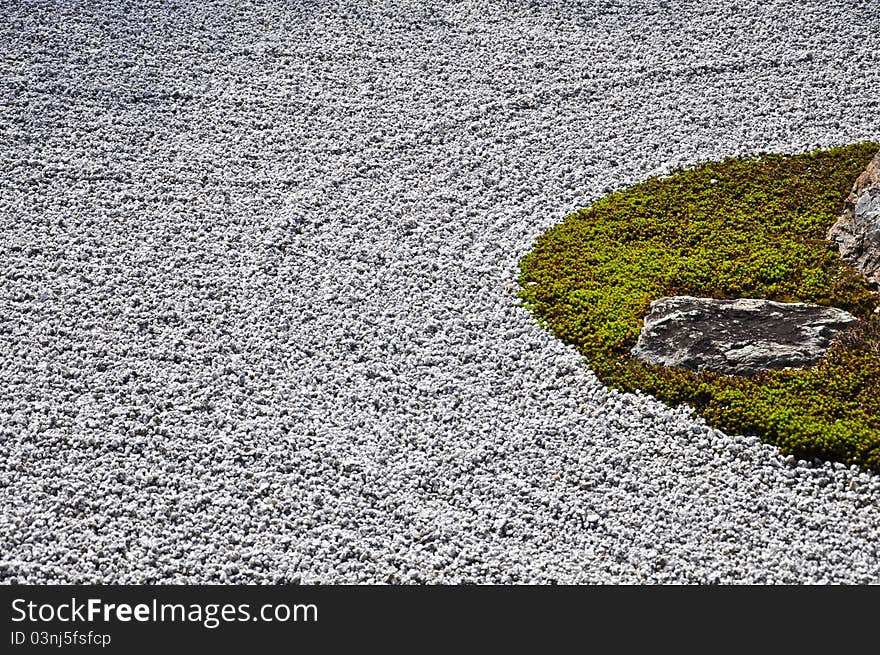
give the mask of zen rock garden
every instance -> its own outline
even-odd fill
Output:
[[[674,405],[685,402],[716,427],[738,434],[757,435],[786,453],[807,459],[829,459],[880,471],[880,294],[880,144],[866,143],[793,156],[767,154],[758,158],[732,158],[674,172],[607,196],[544,233],[521,264],[524,301],[557,336],[577,346],[601,381],[623,391],[643,391]]]
[[[0,584],[277,584],[880,583],[880,120],[880,14],[877,2],[562,0],[436,0],[4,2],[0,222],[2,397],[0,404]]]
[[[825,353],[836,334],[856,324],[857,318],[845,310],[801,303],[781,303],[758,299],[723,300],[682,296],[663,298],[652,302],[637,344],[631,352],[634,356],[650,364],[713,371],[731,375],[750,375],[766,370],[803,367],[815,364]],[[875,284],[880,283],[880,153],[859,177],[846,201],[843,213],[829,231],[829,238],[837,243],[842,257]]]

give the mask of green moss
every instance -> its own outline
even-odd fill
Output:
[[[796,156],[766,155],[760,158],[732,158],[656,178],[613,194],[573,214],[538,238],[534,248],[521,263],[521,296],[543,324],[562,339],[578,347],[602,381],[624,391],[642,390],[670,403],[688,403],[719,429],[758,435],[787,453],[806,459],[817,457],[880,470],[880,323],[874,312],[880,301],[861,275],[842,261],[825,235],[839,214],[856,177],[880,148],[880,143],[866,143]],[[859,328],[839,341],[818,365],[810,369],[766,372],[752,377],[734,377],[649,366],[629,356],[652,300],[673,295],[731,298],[764,298],[785,302],[809,302],[845,308],[863,319]]]

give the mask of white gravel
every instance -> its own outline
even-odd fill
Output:
[[[880,478],[838,466],[800,466],[753,439],[719,434],[687,411],[603,389],[576,353],[541,330],[515,297],[516,264],[541,231],[605,193],[682,164],[744,153],[806,150],[880,137],[880,3],[873,0],[602,2],[189,2],[6,2],[0,3],[0,162],[0,381],[0,578],[5,582],[880,582]]]

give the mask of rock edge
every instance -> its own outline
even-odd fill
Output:
[[[880,152],[873,159],[867,168],[857,179],[851,192],[845,202],[844,211],[828,232],[828,238],[838,246],[841,258],[862,273],[875,285],[880,286]]]

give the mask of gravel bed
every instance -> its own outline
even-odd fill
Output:
[[[578,355],[542,330],[516,300],[517,263],[541,231],[607,192],[683,165],[742,153],[796,152],[880,137],[880,3],[873,0],[524,2],[124,2],[0,2],[0,163],[0,579],[4,582],[519,582],[880,582],[880,479],[849,467],[791,462],[755,439],[716,432],[687,410],[603,389]]]

